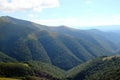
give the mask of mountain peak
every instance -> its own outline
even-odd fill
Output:
[[[0,16],[3,17],[11,17],[7,15],[5,16]]]
[[[60,25],[59,27],[58,25],[58,28],[62,28],[62,29],[66,28],[70,28],[64,25]]]
[[[0,18],[7,19],[13,18],[9,16],[1,16]]]
[[[9,16],[1,16],[0,19],[6,22],[12,22],[10,23],[20,24],[20,25],[25,23],[26,22],[30,24],[30,21],[27,21],[19,19]]]
[[[67,30],[76,30],[76,29],[63,25],[57,27],[58,29]]]
[[[0,20],[7,22],[13,22],[13,21],[15,18],[8,16],[2,16],[1,15]]]

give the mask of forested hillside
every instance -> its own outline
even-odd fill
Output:
[[[120,64],[120,56],[112,56],[110,57],[102,57],[91,60],[85,63],[74,68],[69,71],[68,70],[68,74],[69,80],[119,80],[120,78],[119,73],[120,75],[120,66],[119,68]]]
[[[82,30],[70,28],[65,26],[53,27],[46,26],[37,24],[31,22],[13,18],[12,17],[4,16],[0,18],[0,46],[1,56],[2,56],[8,59],[4,60],[4,59],[1,58],[1,61],[6,62],[8,62],[6,60],[10,61],[31,61],[31,60],[35,61],[39,61],[51,64],[59,67],[60,68],[67,70],[71,68],[89,60],[96,57],[101,56],[107,56],[119,54],[115,52],[120,49],[119,48],[114,41],[109,38],[111,37],[105,37],[109,34],[107,32],[103,32],[98,30]]]
[[[6,16],[2,16],[4,17],[0,17],[0,73],[1,79],[12,80],[10,79],[21,80],[119,80],[120,68],[119,69],[120,57],[118,56],[114,56],[120,54],[120,50],[119,45],[120,42],[119,37],[120,36],[119,32],[105,32],[94,29],[90,30],[82,30],[70,28],[65,26],[53,27],[52,27],[41,25],[27,21],[21,20]],[[110,57],[104,57],[106,56],[112,56]]]
[[[20,80],[42,80],[40,79],[45,80],[63,80],[61,79],[65,78],[65,72],[62,70],[52,65],[46,63],[38,62],[28,62],[24,63],[14,62],[16,63],[10,62],[6,62],[8,63],[1,62],[0,65],[0,75],[1,79],[2,77],[6,78],[4,77],[9,78],[7,77],[12,78],[16,78]]]

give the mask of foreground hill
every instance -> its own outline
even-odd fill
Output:
[[[52,27],[36,24],[31,22],[13,18],[12,17],[4,16],[2,17],[0,17],[0,50],[2,53],[1,57],[2,56],[8,58],[5,60],[23,61],[21,62],[28,61],[39,61],[51,64],[63,69],[67,70],[72,68],[84,62],[99,56],[105,56],[116,55],[115,51],[118,49],[118,46],[111,40],[105,36],[102,36],[106,33],[96,30],[79,30],[66,27],[67,26]],[[5,62],[4,59],[1,59],[2,62]]]
[[[87,62],[74,68],[69,71],[68,70],[68,75],[70,80],[119,80],[120,78],[119,73],[120,75],[120,66],[119,68],[120,64],[120,56],[112,56],[110,57],[103,57],[94,59]]]
[[[0,78],[0,80],[19,80],[19,79],[7,78]]]
[[[5,79],[6,80],[12,80],[13,78],[17,78],[14,80],[119,80],[120,78],[119,73],[120,75],[120,56],[112,56],[108,57],[101,57],[94,59],[88,61],[68,71],[61,70],[61,69],[47,63],[38,62],[34,61],[24,62],[25,63],[11,62],[6,62],[8,63],[1,62],[0,65],[0,72],[1,80]]]
[[[18,78],[15,80],[19,79],[20,80],[59,80],[65,77],[64,74],[65,76],[65,72],[62,70],[52,65],[46,63],[38,62],[32,62],[20,63],[16,62],[18,63],[9,62],[5,63],[1,62],[0,65],[0,74],[1,78],[0,79],[11,80],[13,79],[7,79],[7,77],[12,78]]]

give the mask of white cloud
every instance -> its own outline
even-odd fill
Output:
[[[115,14],[117,15],[113,15],[113,19],[115,23],[116,21],[119,25],[120,23],[120,14]]]
[[[0,11],[17,11],[21,10],[19,11],[23,10],[22,11],[26,10],[39,11],[40,11],[45,8],[52,8],[60,6],[59,5],[59,0],[10,0],[12,1],[6,0],[0,0]]]
[[[110,25],[120,25],[120,19],[119,22],[116,18],[115,20],[112,16],[108,18],[106,17],[92,17],[86,18],[88,17],[84,18],[68,18],[54,19],[34,19],[36,20],[33,19],[32,21],[37,23],[45,25],[54,26],[64,25],[72,27],[79,28],[81,27],[82,28],[85,26],[95,26]]]
[[[92,4],[94,2],[90,0],[86,0],[85,3],[88,4]]]
[[[33,14],[29,14],[28,17],[33,18],[37,17]]]
[[[32,21],[37,23],[51,26],[55,26],[64,25],[69,26],[73,26],[73,25],[76,20],[75,18],[62,18],[60,19],[40,19],[32,20]]]

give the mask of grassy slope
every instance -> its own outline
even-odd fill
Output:
[[[119,80],[120,76],[119,78],[120,70],[120,66],[119,68],[120,64],[120,56],[112,56],[110,57],[103,57],[99,58],[89,61],[88,62],[74,68],[68,72],[69,79],[70,77],[71,79],[69,80]]]
[[[16,62],[16,60],[11,57],[10,57],[4,53],[2,52],[0,52],[0,62]]]
[[[0,80],[20,80],[20,79],[8,78],[0,78]]]
[[[32,69],[33,70],[36,72],[46,73],[52,76],[52,77],[59,78],[64,78],[65,76],[65,71],[57,67],[47,63],[39,62],[33,61],[29,61],[31,62],[27,62],[28,64]]]
[[[38,62],[34,61],[30,61],[32,62],[20,63],[16,62],[18,63],[9,62],[6,63],[2,62],[0,64],[0,76],[3,77],[8,77],[15,78],[13,77],[17,78],[16,77],[20,79],[31,80],[38,80],[44,78],[42,79],[48,80],[46,79],[53,80],[57,80],[65,78],[65,71],[60,69],[59,68],[54,66],[47,63]]]

